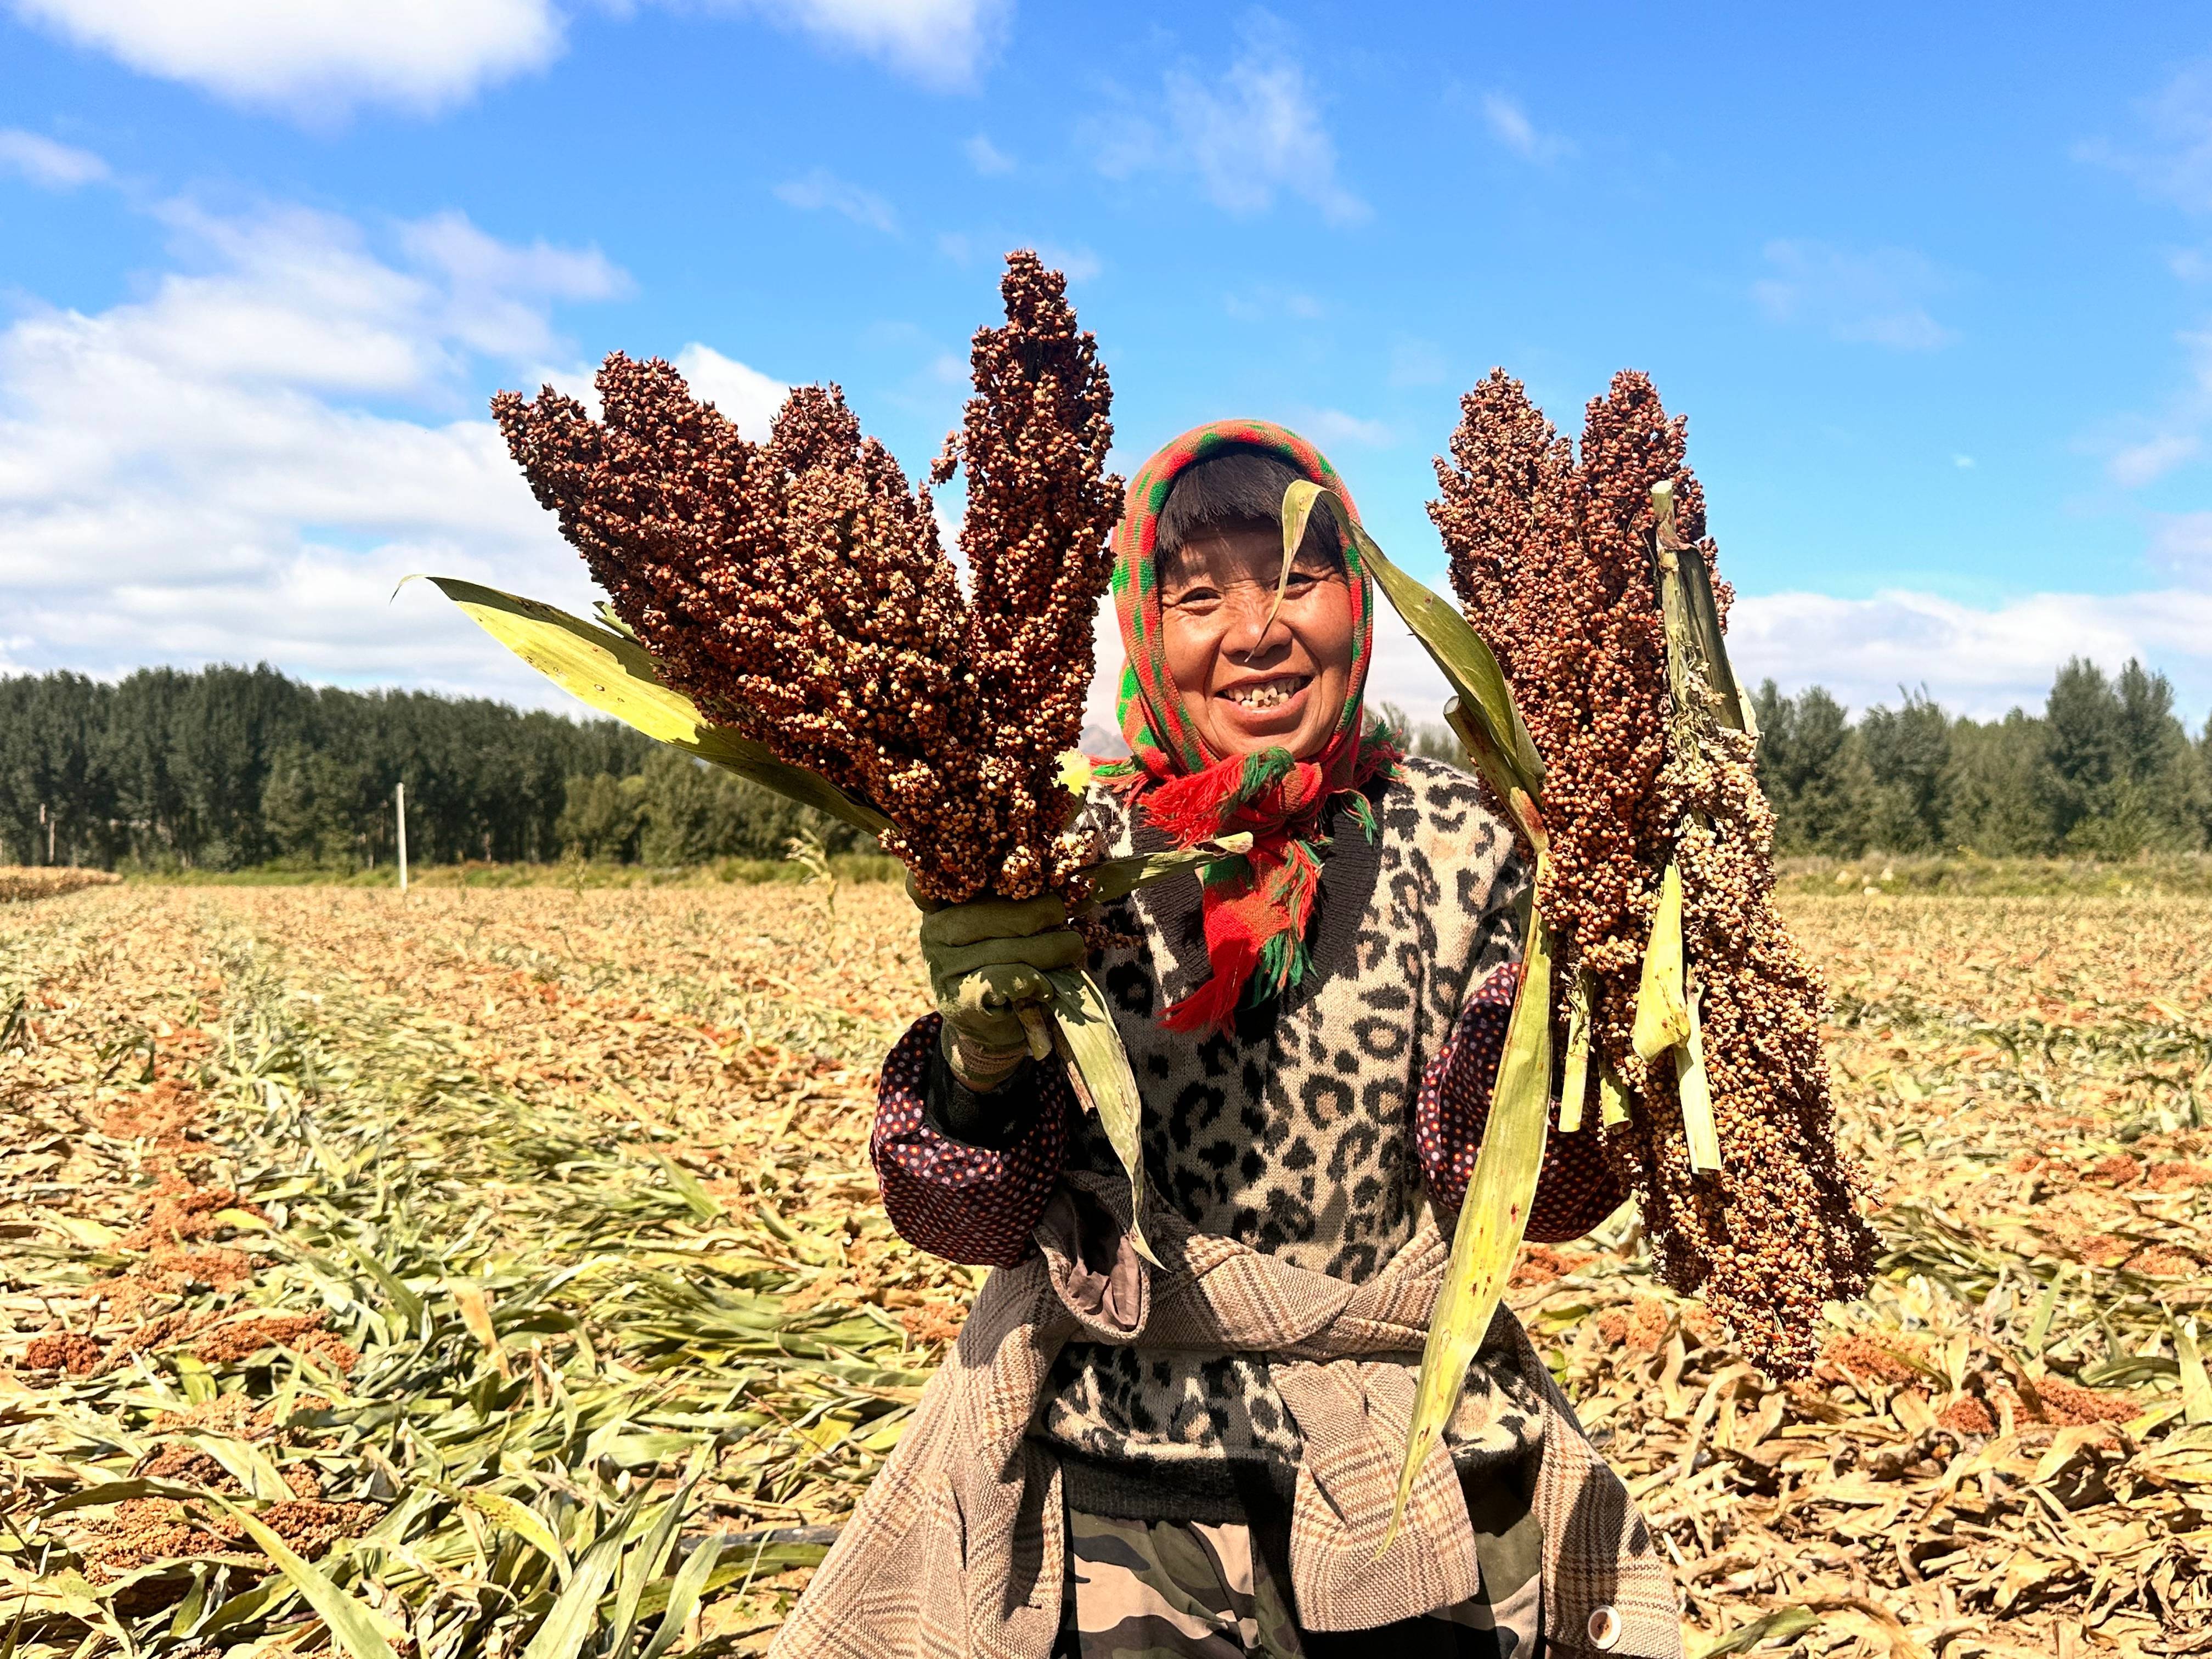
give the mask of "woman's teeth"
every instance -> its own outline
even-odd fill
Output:
[[[1231,690],[1224,695],[1241,707],[1251,710],[1263,710],[1275,708],[1296,695],[1305,684],[1304,677],[1292,677],[1273,680]]]

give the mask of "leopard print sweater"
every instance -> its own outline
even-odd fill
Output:
[[[1145,1097],[1146,1171],[1154,1193],[1196,1227],[1355,1283],[1371,1277],[1427,1213],[1413,1121],[1424,1067],[1448,1037],[1472,986],[1520,948],[1516,904],[1528,881],[1508,829],[1486,805],[1468,775],[1429,760],[1407,759],[1395,779],[1370,791],[1380,835],[1370,843],[1350,811],[1332,815],[1305,981],[1276,1001],[1240,1015],[1234,1032],[1198,1038],[1162,1029],[1156,1016],[1208,973],[1194,878],[1160,884],[1106,909],[1105,924],[1119,942],[1096,962]],[[1205,1355],[1074,1343],[1061,1352],[1040,1407],[1037,1428],[1083,1464],[1255,1459],[1279,1468],[1297,1460],[1299,1440],[1259,1354]],[[1480,1360],[1451,1437],[1461,1462],[1518,1455],[1540,1418],[1535,1401],[1498,1399]],[[1087,811],[1113,854],[1158,849],[1163,842],[1111,799],[1095,793]],[[1085,1119],[1067,1146],[1066,1167],[1111,1173],[1119,1166],[1096,1120]]]

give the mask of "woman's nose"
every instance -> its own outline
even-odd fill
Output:
[[[1240,591],[1231,599],[1229,625],[1224,638],[1224,650],[1235,657],[1257,657],[1289,641],[1290,629],[1281,617],[1273,586]]]

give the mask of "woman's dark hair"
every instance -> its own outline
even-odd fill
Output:
[[[1302,475],[1279,457],[1261,448],[1237,447],[1224,450],[1182,471],[1175,478],[1155,528],[1155,558],[1164,562],[1194,536],[1206,530],[1281,525],[1280,504],[1285,488]],[[1321,555],[1341,568],[1343,561],[1335,523],[1326,507],[1317,507],[1309,520],[1300,552]]]

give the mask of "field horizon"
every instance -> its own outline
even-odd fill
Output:
[[[2143,853],[2130,858],[1990,856],[1963,850],[1949,854],[1872,853],[1851,858],[1803,854],[1774,861],[1778,892],[1806,899],[1941,895],[1984,897],[2171,895],[2212,897],[2212,853]],[[571,858],[552,862],[471,860],[410,866],[410,886],[438,889],[561,887],[607,889],[819,883],[821,874],[806,860],[787,859],[718,859],[694,864],[659,866]],[[125,867],[112,872],[66,866],[0,866],[0,902],[97,884],[110,875],[144,885],[199,887],[302,886],[396,890],[398,872],[390,862],[360,870],[281,860],[235,870]],[[902,883],[904,866],[880,854],[843,853],[827,855],[827,868],[839,884]]]

